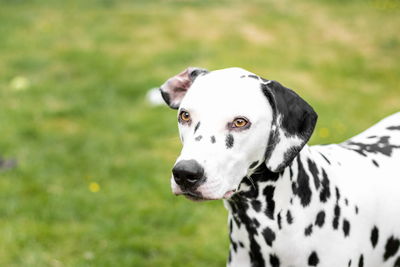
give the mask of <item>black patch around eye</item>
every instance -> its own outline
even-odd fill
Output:
[[[387,240],[387,242],[385,246],[384,260],[387,261],[388,259],[396,254],[398,250],[400,245],[400,241],[392,236]]]
[[[226,146],[228,149],[232,148],[234,143],[234,139],[232,134],[227,134],[226,139]]]
[[[377,227],[375,225],[371,232],[371,238],[370,236],[371,243],[373,248],[375,248],[378,242],[379,236],[379,232]]]
[[[251,164],[249,167],[251,169],[255,167],[256,165],[257,167],[258,161],[256,161],[252,163]]]
[[[317,266],[319,262],[319,259],[317,254],[314,250],[310,255],[308,259],[308,265],[311,266]]]
[[[196,141],[200,141],[202,139],[202,135],[200,135],[195,138]]]
[[[213,143],[213,145],[216,141],[215,136],[211,136],[210,139],[211,143]]]
[[[200,125],[200,122],[198,122],[195,127],[194,130],[194,135],[198,129]]]

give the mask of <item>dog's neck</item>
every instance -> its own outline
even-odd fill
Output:
[[[236,251],[239,245],[249,252],[249,260],[252,262],[263,262],[259,244],[256,240],[264,239],[268,245],[268,237],[272,240],[282,227],[283,220],[290,223],[290,215],[289,206],[294,205],[310,206],[311,202],[311,196],[318,190],[315,188],[325,186],[319,177],[323,177],[321,173],[315,177],[308,175],[304,170],[312,168],[315,164],[314,155],[306,145],[291,164],[280,173],[274,173],[267,169],[264,163],[260,165],[254,173],[249,177],[245,177],[241,183],[238,192],[229,199],[225,201],[225,205],[229,212],[229,225],[230,231],[231,251],[230,255]],[[275,236],[268,236],[267,228],[273,232]],[[321,159],[315,157],[317,161]]]

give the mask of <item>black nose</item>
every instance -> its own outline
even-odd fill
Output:
[[[204,175],[204,170],[198,162],[194,160],[181,160],[173,167],[172,171],[174,178],[175,182],[180,186],[187,189],[192,188],[199,184],[202,179]]]

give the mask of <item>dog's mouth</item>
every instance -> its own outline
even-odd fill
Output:
[[[230,190],[226,192],[222,198],[212,198],[203,196],[200,192],[193,192],[187,191],[180,193],[183,195],[188,199],[194,201],[198,202],[203,201],[211,200],[230,199],[236,192],[235,188],[234,190]]]

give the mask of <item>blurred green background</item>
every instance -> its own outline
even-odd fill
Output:
[[[0,1],[0,156],[19,161],[16,168],[0,171],[0,266],[224,266],[228,253],[227,214],[221,202],[194,203],[171,195],[169,181],[170,171],[180,148],[177,132],[175,112],[164,106],[152,107],[145,99],[147,91],[188,66],[200,66],[211,70],[239,65],[266,78],[278,80],[304,97],[319,112],[319,122],[311,143],[339,142],[363,130],[387,115],[400,110],[400,0],[352,1],[305,0],[243,1],[172,1],[162,0],[124,1],[102,0],[68,1],[37,0],[33,1]]]

